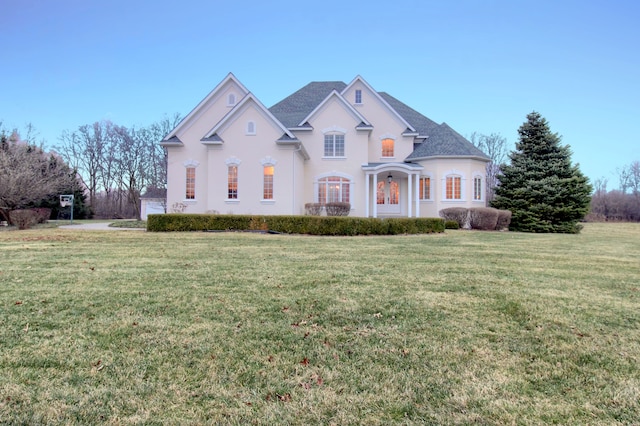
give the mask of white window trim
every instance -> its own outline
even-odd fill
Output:
[[[255,136],[257,131],[257,129],[255,121],[251,120],[247,122],[246,126],[246,130],[245,134],[251,136]]]
[[[264,167],[270,166],[274,167],[274,172],[272,176],[272,191],[274,198],[269,199],[261,198],[260,202],[263,204],[274,204],[275,202],[275,160],[271,161],[263,162],[265,160],[261,160],[262,165],[263,169],[262,178],[262,193],[264,197]],[[270,159],[272,158],[270,157],[266,157]]]
[[[339,130],[335,130],[333,131],[323,132],[323,153],[322,160],[344,160],[347,158],[346,153],[347,149],[347,145],[346,130],[343,132]],[[342,135],[344,139],[344,155],[340,156],[334,155],[336,156],[328,156],[324,155],[324,145],[326,136],[335,136],[337,135]],[[335,150],[335,139],[334,141],[334,152]],[[343,130],[345,129],[340,129]]]
[[[236,105],[237,101],[237,95],[233,92],[227,94],[227,107],[232,107]]]
[[[430,180],[430,189],[429,198],[424,199],[420,198],[419,199],[420,202],[433,202],[435,199],[434,193],[435,188],[433,176],[430,174],[423,174],[419,175],[419,181],[423,178],[429,178]],[[418,191],[420,187],[420,182],[418,182]],[[419,193],[419,197],[423,194]]]
[[[472,201],[475,202],[480,203],[485,202],[486,194],[486,189],[485,185],[486,185],[484,176],[480,173],[476,171],[473,175],[472,182],[472,192],[473,190],[472,197]],[[480,191],[480,198],[478,199],[475,198],[475,183],[476,179],[480,179],[480,184],[481,186]]]
[[[453,169],[444,173],[442,180],[442,201],[449,203],[461,203],[466,202],[466,181],[465,174],[461,171]],[[448,177],[460,177],[461,184],[460,185],[461,199],[446,199],[446,181]]]
[[[240,164],[241,164],[241,160],[234,156],[231,156],[224,161],[227,167],[227,172],[226,176],[227,183],[225,191],[227,195],[224,201],[228,204],[235,204],[240,202],[240,198],[228,198],[228,187],[229,183],[228,174],[228,168],[231,166],[235,166],[239,169]],[[239,180],[238,182],[238,194],[239,192]],[[239,171],[238,169],[238,177],[239,175]]]
[[[362,90],[360,89],[356,89],[354,93],[354,104],[357,105],[361,105],[363,104],[362,95]],[[358,98],[360,98],[359,100],[358,102]]]
[[[314,191],[314,202],[319,203],[319,190],[320,180],[329,177],[338,177],[349,180],[349,190],[350,198],[351,210],[354,210],[354,205],[353,200],[354,194],[354,177],[345,173],[334,171],[325,173],[315,176],[313,181]]]
[[[197,170],[196,173],[196,180],[194,184],[194,192],[195,198],[191,199],[186,199],[186,190],[182,202],[187,205],[193,205],[197,204],[197,195],[199,191],[196,191],[197,185]],[[193,159],[189,159],[185,161],[184,160],[183,165],[186,173],[186,169],[191,168],[197,169],[200,163]],[[185,175],[185,190],[186,188],[186,174]]]

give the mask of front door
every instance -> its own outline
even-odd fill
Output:
[[[400,200],[400,184],[395,180],[391,179],[391,181],[386,180],[378,182],[376,201],[378,214],[383,215],[397,215],[401,213]]]

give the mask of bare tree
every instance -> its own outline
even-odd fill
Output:
[[[59,158],[52,154],[45,153],[42,149],[19,140],[3,135],[0,141],[0,215],[9,222],[9,211],[30,205],[59,192],[71,186],[74,178],[74,172]]]
[[[470,136],[471,143],[484,152],[491,160],[486,167],[486,199],[489,204],[495,197],[495,188],[499,183],[498,177],[500,173],[500,165],[506,161],[508,152],[507,145],[507,140],[499,134],[493,133],[489,135],[485,135],[475,132]]]
[[[99,188],[101,167],[102,169],[104,158],[105,126],[104,122],[96,122],[92,125],[84,125],[79,127],[77,132],[68,133],[68,131],[64,131],[60,139],[62,144],[56,147],[67,163],[78,172],[89,193],[89,201],[92,209],[95,209],[96,198],[96,194]]]
[[[619,170],[619,176],[621,188],[620,188],[623,193],[629,192],[637,197],[640,196],[640,161],[636,160]]]

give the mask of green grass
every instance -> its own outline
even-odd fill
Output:
[[[230,233],[113,233],[47,229],[0,232],[0,423],[14,424],[456,424],[635,424],[640,417],[640,243],[640,224],[587,224],[580,235],[557,235],[456,231],[433,235],[381,237],[319,237]]]

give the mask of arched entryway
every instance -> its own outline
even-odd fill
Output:
[[[369,217],[406,217],[419,216],[418,185],[420,173],[423,168],[421,165],[409,163],[378,163],[362,165],[362,169],[365,173],[365,186],[366,202],[365,215]]]

